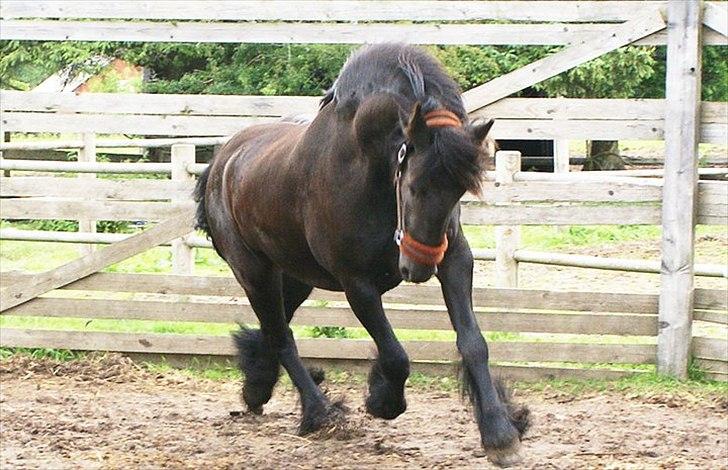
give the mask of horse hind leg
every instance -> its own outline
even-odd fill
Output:
[[[245,275],[239,277],[261,326],[262,342],[266,346],[265,350],[276,356],[298,390],[301,398],[302,416],[299,429],[299,434],[308,434],[339,422],[343,419],[343,409],[338,405],[332,404],[319,388],[301,361],[285,312],[282,289],[282,275],[267,263],[254,258],[246,266]]]
[[[244,383],[242,397],[251,412],[261,414],[263,410],[262,406],[269,401],[280,374],[280,363],[275,351],[270,348],[264,339],[262,332],[258,329],[251,329],[241,325],[240,331],[234,334],[234,339],[238,352],[239,367],[244,376]],[[283,274],[282,284],[283,299],[287,323],[290,322],[296,310],[308,297],[313,288]],[[324,380],[324,373],[322,369],[310,368],[308,370],[314,382],[318,385]]]
[[[264,404],[270,400],[274,387],[278,380],[280,372],[280,363],[275,353],[267,348],[261,330],[247,328],[241,325],[241,329],[233,335],[238,354],[238,365],[244,376],[244,381],[242,397],[250,412],[257,414],[262,414]]]

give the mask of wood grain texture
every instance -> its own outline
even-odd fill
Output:
[[[724,339],[701,337],[695,337],[693,340],[693,355],[698,358],[716,360],[725,362],[728,361],[728,341]]]
[[[87,198],[92,194],[94,199],[106,199],[136,201],[161,201],[173,199],[190,199],[195,182],[153,179],[114,180],[102,179],[93,179],[84,181],[83,185],[71,178],[47,176],[14,176],[10,178],[0,178],[0,197],[50,197]]]
[[[505,288],[518,288],[518,263],[514,256],[515,251],[519,248],[521,241],[520,225],[496,225],[494,230],[496,250],[495,257],[496,287]],[[519,151],[500,151],[495,154],[496,164],[496,185],[513,183],[513,177],[521,168],[521,156]],[[501,204],[507,204],[511,201],[505,201]]]
[[[105,200],[81,200],[50,198],[15,198],[3,200],[0,214],[7,219],[75,219],[79,216],[92,217],[102,220],[160,221],[172,216],[179,210],[194,208],[194,202],[190,200],[183,202],[149,202]]]
[[[336,0],[324,2],[316,1],[294,1],[266,0],[239,2],[233,1],[207,0],[205,9],[184,0],[164,0],[125,2],[97,3],[75,0],[54,1],[50,0],[38,0],[31,2],[20,0],[4,0],[0,6],[0,18],[65,18],[180,20],[295,21],[422,21],[443,20],[447,21],[498,20],[555,22],[561,21],[574,22],[625,21],[645,11],[665,7],[666,1],[560,1],[558,9],[544,1],[493,1],[483,2],[461,1],[348,1]]]
[[[512,310],[532,309],[554,311],[595,312],[612,312],[646,314],[657,314],[658,296],[651,294],[634,294],[599,292],[557,291],[522,289],[503,289],[474,287],[473,300],[475,308],[492,308]],[[128,292],[233,297],[243,297],[242,290],[233,277],[183,276],[156,274],[96,273],[67,285],[63,289],[115,292]],[[382,295],[385,304],[398,304],[444,306],[439,286],[415,285],[403,284]],[[342,293],[315,289],[309,299],[342,302],[346,299]],[[30,275],[15,273],[0,273],[0,285],[31,280]],[[699,293],[696,297],[696,308],[711,308],[712,302],[705,303]]]
[[[668,0],[668,33],[666,87],[665,146],[665,167],[662,211],[661,276],[658,346],[658,372],[683,379],[687,377],[690,354],[692,315],[694,304],[694,259],[695,225],[700,222],[697,209],[700,112],[702,43],[701,45],[702,1],[686,2],[679,0]]]
[[[164,334],[145,334],[36,330],[3,328],[0,338],[0,346],[8,347],[58,348],[76,350],[90,350],[171,354],[234,355],[234,350],[231,337],[225,336],[211,336]],[[489,342],[490,359],[495,361],[627,363],[640,364],[654,363],[654,345],[551,343],[500,342]],[[374,343],[368,340],[301,338],[296,341],[301,358],[340,359],[373,359],[377,353]],[[412,361],[456,361],[460,358],[454,343],[433,341],[403,341],[403,345]]]
[[[257,319],[247,303],[218,299],[214,302],[190,301],[177,298],[162,300],[117,300],[60,298],[45,297],[34,299],[24,304],[5,311],[3,315],[42,317],[151,320],[156,321],[184,321],[214,323],[233,323],[257,324]],[[656,316],[639,314],[559,313],[540,313],[524,311],[499,312],[495,311],[475,313],[482,331],[581,334],[602,334],[636,336],[655,336],[657,329]],[[394,328],[424,330],[453,330],[445,309],[438,310],[399,306],[386,308],[387,317]],[[292,323],[296,325],[319,326],[362,327],[347,305],[320,307],[309,303],[298,309]]]
[[[87,93],[79,94],[0,90],[0,108],[4,111],[23,111],[53,113],[84,113],[207,116],[283,116],[302,113],[316,114],[320,98],[316,96],[256,96],[104,93]],[[506,98],[479,109],[473,113],[473,117],[490,117],[498,119],[570,120],[628,120],[653,121],[665,119],[665,99],[593,99],[571,98]],[[725,123],[728,119],[728,102],[703,102],[701,108],[701,121],[705,123]],[[79,140],[75,145],[83,145]]]

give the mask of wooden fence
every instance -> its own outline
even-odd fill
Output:
[[[470,115],[496,117],[495,138],[604,139],[667,139],[664,180],[610,175],[534,174],[518,172],[517,155],[502,153],[495,176],[487,180],[483,199],[465,198],[462,203],[464,224],[499,225],[497,250],[476,253],[480,259],[494,259],[504,285],[497,289],[475,288],[475,303],[483,330],[521,333],[517,341],[493,341],[493,358],[518,378],[554,376],[613,377],[627,372],[599,364],[659,364],[661,371],[684,377],[690,352],[712,378],[728,379],[728,342],[719,339],[691,338],[692,320],[728,325],[726,291],[693,289],[694,274],[726,277],[726,265],[694,265],[692,258],[694,225],[728,223],[728,182],[698,180],[697,141],[723,144],[728,140],[727,103],[700,103],[694,92],[691,107],[675,87],[699,87],[699,67],[693,61],[697,44],[726,44],[726,6],[717,2],[558,2],[476,2],[443,1],[341,2],[212,2],[203,9],[191,2],[7,2],[0,3],[0,34],[4,40],[105,40],[247,42],[369,42],[383,39],[445,44],[558,44],[566,47],[548,57],[464,93]],[[109,248],[90,253],[68,266],[40,275],[2,273],[1,310],[6,315],[216,322],[255,321],[233,279],[193,276],[192,247],[210,245],[184,228],[193,207],[188,194],[203,165],[194,162],[194,145],[216,144],[241,127],[291,114],[315,112],[318,98],[295,97],[89,94],[62,94],[1,91],[2,131],[86,133],[78,142],[2,143],[0,149],[80,147],[86,157],[84,162],[43,162],[0,160],[0,169],[13,174],[0,180],[1,216],[5,219],[145,220],[163,222],[133,238],[107,234],[54,234],[65,241],[112,242]],[[668,44],[668,94],[666,100],[509,99],[508,95],[627,44]],[[687,242],[676,245],[666,235],[661,262],[655,264],[531,252],[519,249],[518,225],[662,224],[664,232]],[[228,337],[3,329],[0,340],[3,346],[112,350],[133,353],[230,355],[231,345]],[[643,294],[564,292],[517,289],[518,261],[662,272],[662,296]],[[425,330],[451,329],[437,289],[429,286],[402,286],[385,297],[394,328]],[[143,139],[134,145],[172,147],[172,163],[94,163],[94,149],[103,145],[93,134],[175,135],[170,139]],[[97,273],[121,258],[163,243],[173,243],[175,276]],[[301,325],[359,326],[339,294],[316,292],[317,301],[306,304],[294,322]],[[299,349],[305,358],[360,361],[371,357],[374,345],[364,340],[300,339]],[[408,341],[405,346],[416,364],[440,364],[457,358],[453,342]],[[97,173],[163,173],[172,179],[83,179],[26,174],[21,171]],[[48,238],[48,234],[23,234],[2,229],[0,238]],[[461,20],[529,21],[525,23],[448,24]],[[604,334],[624,336],[618,344]],[[276,24],[270,20],[306,22]],[[673,26],[666,31],[665,14]]]

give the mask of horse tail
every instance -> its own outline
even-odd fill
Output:
[[[212,164],[210,163],[206,169],[202,173],[199,177],[196,184],[193,195],[194,199],[197,203],[195,226],[195,229],[200,229],[204,231],[209,238],[211,235],[207,217],[205,202],[205,195],[207,183]]]

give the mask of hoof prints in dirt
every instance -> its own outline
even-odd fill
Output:
[[[408,389],[409,410],[394,421],[383,421],[367,415],[361,402],[365,386],[331,386],[332,392],[345,396],[352,409],[347,416],[351,438],[316,440],[296,435],[299,413],[297,394],[280,386],[261,417],[246,413],[232,418],[228,411],[239,409],[239,384],[184,379],[174,374],[162,377],[135,368],[122,369],[126,380],[79,381],[78,377],[90,378],[105,368],[94,362],[79,361],[72,369],[57,369],[58,364],[37,362],[29,368],[16,360],[0,362],[0,407],[0,468],[76,468],[80,467],[135,468],[345,468],[375,466],[386,468],[492,468],[479,445],[479,433],[468,410],[455,393]],[[528,404],[537,419],[523,441],[521,468],[578,468],[603,466],[645,468],[724,468],[728,457],[728,426],[721,400],[713,398],[632,395],[614,392],[566,397],[545,392],[518,392],[520,402]]]

